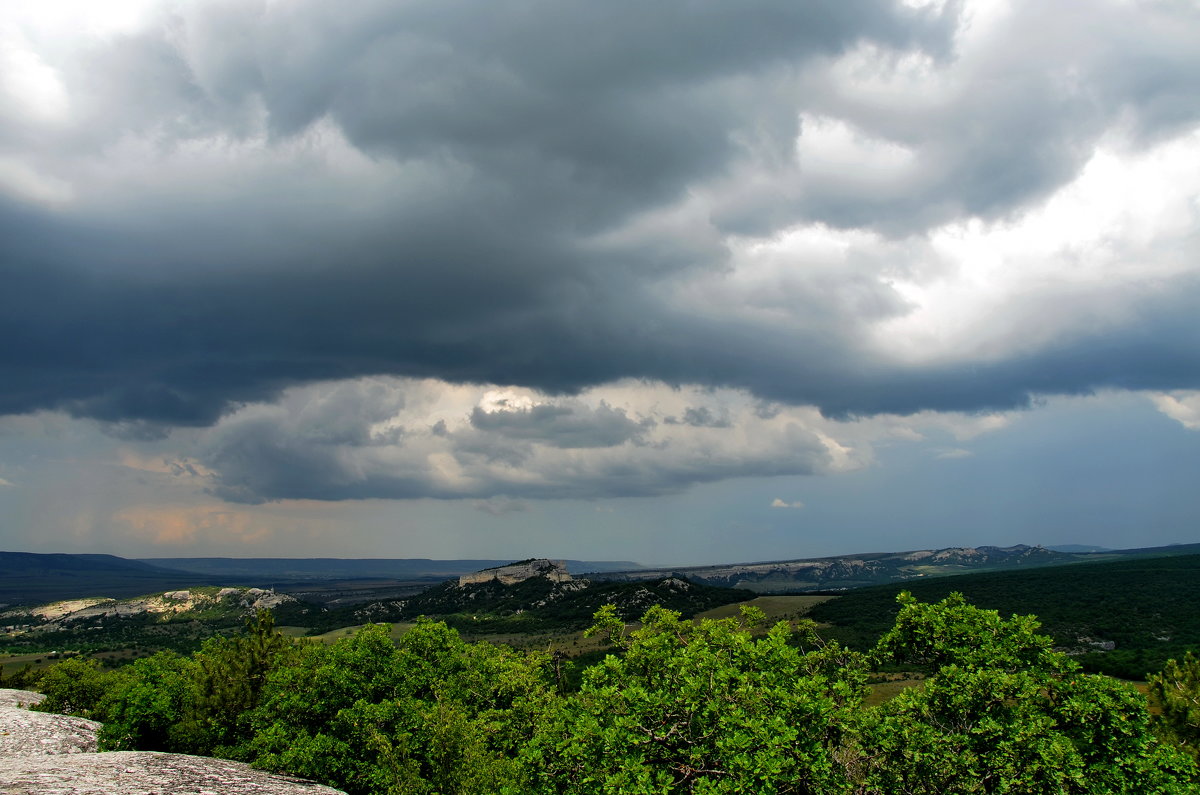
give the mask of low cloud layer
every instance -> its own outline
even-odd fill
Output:
[[[758,416],[755,400],[740,392],[714,393],[703,389],[668,390],[659,385],[628,383],[604,391],[605,399],[590,391],[575,397],[553,397],[523,389],[500,390],[449,385],[443,382],[372,379],[291,389],[279,404],[250,406],[230,414],[200,436],[198,461],[171,463],[224,500],[247,503],[302,498],[329,500],[380,498],[473,498],[484,512],[498,514],[521,510],[521,499],[587,499],[653,496],[680,492],[696,484],[741,477],[828,473],[859,467],[868,459],[827,436],[821,416],[811,409],[782,410],[769,417]],[[706,416],[719,413],[736,421],[717,425],[671,424],[665,418],[690,412]],[[327,420],[334,415],[341,420],[331,429]]]
[[[179,426],[214,427],[210,452],[224,497],[599,494],[670,489],[679,477],[670,428],[729,430],[722,414],[636,414],[616,403],[553,398],[524,409],[473,412],[465,426],[406,423],[380,442],[352,412],[395,413],[366,399],[318,422],[296,417],[289,402],[305,385],[383,375],[467,384],[510,384],[545,395],[586,394],[626,379],[740,390],[759,399],[846,416],[931,410],[987,411],[1028,405],[1033,396],[1119,388],[1170,391],[1200,388],[1196,194],[1200,189],[1200,11],[1186,4],[1097,2],[1082,25],[1074,3],[698,2],[674,6],[534,1],[519,14],[484,3],[363,3],[348,7],[307,1],[130,5],[126,14],[81,7],[74,17],[6,7],[0,85],[0,414],[56,409],[110,423],[112,432],[149,438]],[[801,438],[778,471],[821,469],[820,446]],[[701,480],[732,471],[719,448],[691,477]]]

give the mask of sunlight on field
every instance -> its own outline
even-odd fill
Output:
[[[30,663],[36,671],[59,661],[59,659],[50,657],[48,652],[14,655],[6,655],[0,656],[0,671],[5,677],[13,675]]]
[[[892,680],[869,685],[869,692],[865,699],[865,705],[870,706],[877,706],[890,700],[905,690],[915,687],[924,687],[924,680],[915,678],[899,678]]]
[[[305,635],[306,629],[295,627],[289,627],[286,633],[293,637],[317,641],[328,644],[333,643],[340,639],[353,637],[367,625],[355,625],[335,629],[318,635],[310,636]],[[396,622],[390,624],[391,630],[390,635],[393,640],[397,640],[415,625],[411,622]]]
[[[761,596],[749,601],[720,607],[698,614],[696,618],[706,618],[719,619],[739,616],[741,607],[746,605],[757,607],[765,613],[769,621],[791,620],[802,617],[815,605],[836,598],[832,596]]]

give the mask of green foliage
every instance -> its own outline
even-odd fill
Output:
[[[251,714],[255,735],[247,749],[257,765],[327,781],[352,793],[490,793],[518,779],[517,753],[556,702],[546,657],[525,657],[510,649],[489,644],[466,644],[453,630],[440,623],[421,621],[394,646],[386,626],[372,626],[329,647],[314,645],[305,648],[296,663],[270,675],[261,706]]]
[[[68,658],[46,669],[35,682],[46,698],[33,709],[45,712],[77,715],[83,717],[91,717],[109,685],[112,675],[101,672],[96,661],[82,658]],[[9,686],[14,686],[10,680]]]
[[[1149,678],[1149,696],[1151,704],[1157,707],[1158,713],[1152,719],[1152,727],[1158,735],[1188,753],[1194,759],[1200,762],[1200,659],[1188,651],[1182,661],[1169,660],[1163,671]]]
[[[656,605],[631,633],[616,605],[594,611],[592,633],[608,636],[615,652],[583,670],[578,692],[564,692],[561,660],[485,643],[467,643],[447,624],[424,620],[394,643],[387,625],[372,625],[331,645],[293,643],[275,632],[270,615],[260,613],[237,638],[212,638],[193,656],[162,652],[107,674],[90,662],[72,658],[48,670],[43,681],[49,709],[90,715],[106,723],[100,739],[107,749],[183,750],[241,758],[270,769],[316,779],[356,795],[528,793],[781,793],[879,795],[928,793],[1180,795],[1197,790],[1196,721],[1200,662],[1190,655],[1152,680],[1151,693],[1161,708],[1153,736],[1146,702],[1134,689],[1108,678],[1082,673],[1077,663],[1055,650],[1034,619],[975,608],[957,593],[933,605],[903,593],[893,625],[868,654],[818,640],[812,622],[778,623],[761,635],[750,630],[766,622],[761,610],[744,609],[740,619],[691,621]],[[869,672],[889,665],[923,669],[925,682],[876,707],[864,706]]]
[[[39,690],[42,677],[42,671],[34,668],[33,663],[27,663],[9,677],[4,677],[2,666],[0,666],[0,687],[15,689],[26,689]]]
[[[197,664],[191,659],[170,651],[163,651],[107,674],[107,686],[93,716],[104,723],[99,738],[102,750],[132,750],[175,751],[186,745],[186,735],[181,735],[179,725],[182,716],[189,703]]]
[[[607,604],[595,612],[593,624],[583,632],[585,637],[602,636],[613,648],[622,649],[626,647],[627,643],[624,635],[627,624],[618,616],[615,605]]]
[[[959,593],[936,604],[923,604],[903,592],[896,623],[875,648],[876,660],[928,665],[931,674],[922,687],[907,690],[889,702],[864,713],[859,736],[863,758],[862,783],[870,792],[939,793],[1170,793],[1187,791],[1182,783],[1195,773],[1187,760],[1154,741],[1149,732],[1145,701],[1130,687],[1105,677],[1083,674],[1070,658],[1051,650],[1051,638],[1037,634],[1038,623],[1030,617],[1001,618],[997,613],[969,606]]]
[[[861,705],[867,672],[863,657],[834,646],[804,650],[793,644],[799,636],[784,622],[757,640],[735,619],[694,623],[681,620],[679,614],[654,606],[643,616],[642,627],[632,633],[623,657],[610,656],[585,672],[582,692],[568,702],[526,750],[526,762],[537,773],[528,784],[529,791],[549,793],[648,793],[837,792],[845,790],[845,777],[837,758],[849,715]],[[615,636],[614,610],[601,610],[595,615],[600,632]]]
[[[1037,666],[1056,668],[1071,665],[1065,657],[1051,652],[1052,639],[1035,632],[1041,625],[1031,616],[1015,616],[1005,621],[996,611],[983,610],[968,604],[962,594],[953,593],[937,604],[922,603],[905,590],[896,599],[900,609],[893,626],[879,641],[873,655],[878,662],[916,663],[935,669],[951,665],[973,668],[987,667],[1007,671],[1022,670]]]
[[[867,649],[891,626],[897,615],[896,593],[906,589],[922,601],[933,602],[960,591],[970,603],[1008,615],[1036,613],[1056,646],[1089,650],[1091,641],[1111,641],[1117,645],[1114,651],[1097,651],[1077,657],[1086,670],[1132,679],[1143,679],[1151,672],[1161,670],[1169,658],[1180,658],[1189,650],[1200,648],[1200,587],[1200,555],[1192,555],[1070,565],[1019,571],[980,573],[856,589],[814,607],[809,615],[813,620],[834,625],[821,633],[859,649]]]
[[[202,754],[236,755],[236,749],[250,737],[250,729],[245,715],[257,705],[270,672],[289,663],[296,651],[293,641],[274,630],[274,617],[269,611],[261,610],[252,618],[247,620],[243,634],[230,638],[218,637],[209,639],[194,656],[196,668],[192,681],[191,698],[181,720],[182,725],[177,733],[179,749]]]

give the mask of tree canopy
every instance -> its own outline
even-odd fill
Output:
[[[106,722],[104,741],[109,748],[147,748],[220,754],[331,784],[355,795],[382,793],[639,793],[764,793],[888,795],[895,793],[1128,793],[1165,795],[1196,791],[1198,662],[1190,656],[1150,684],[1162,714],[1152,721],[1144,698],[1128,684],[1082,671],[1071,658],[1055,650],[1032,616],[1002,616],[970,605],[958,594],[927,604],[904,593],[894,625],[866,653],[821,640],[812,622],[781,622],[767,628],[762,613],[749,607],[736,619],[690,621],[663,607],[650,608],[631,629],[612,607],[597,611],[593,631],[610,639],[611,653],[583,670],[577,688],[566,687],[561,661],[549,652],[525,653],[490,643],[468,643],[441,622],[422,621],[394,642],[386,625],[374,625],[329,646],[286,639],[261,615],[237,638],[214,639],[192,657],[163,653],[110,673],[82,661],[67,661],[43,678],[47,709],[75,711]],[[875,707],[865,702],[871,670],[900,665],[921,670],[924,682]]]

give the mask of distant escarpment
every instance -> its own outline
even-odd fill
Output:
[[[533,578],[544,578],[553,582],[565,582],[572,579],[564,562],[545,559],[528,559],[515,563],[486,569],[460,576],[458,580],[459,587],[496,581],[505,585],[512,585]]]
[[[694,581],[716,586],[749,589],[760,593],[847,589],[879,584],[980,571],[1057,565],[1079,561],[1088,555],[1056,552],[1040,546],[1017,545],[1008,547],[985,546],[919,550],[894,553],[867,553],[824,558],[673,568],[669,570],[648,568],[629,572],[595,574],[597,579],[634,581],[661,577],[670,574],[681,574]]]
[[[264,589],[205,586],[172,590],[129,599],[90,597],[0,611],[0,641],[14,652],[56,650],[50,655],[94,652],[101,649],[126,648],[151,644],[156,648],[168,648],[184,652],[192,651],[214,632],[237,629],[259,610],[270,609],[280,624],[302,622],[321,612],[319,607],[301,602],[291,596]]]
[[[615,604],[622,615],[633,620],[651,606],[659,605],[689,616],[712,608],[753,598],[752,592],[707,585],[670,575],[640,582],[606,582],[572,578],[560,562],[543,559],[532,559],[505,566],[488,569],[437,585],[410,599],[378,602],[353,608],[351,622],[331,611],[326,620],[328,624],[412,620],[420,616],[435,617],[468,632],[539,631],[549,629],[578,629],[589,625],[596,610],[606,604]]]
[[[159,620],[205,618],[210,620],[224,617],[235,620],[260,609],[277,609],[298,602],[293,597],[258,588],[204,588],[175,590],[134,598],[120,599],[93,597],[61,601],[33,607],[17,608],[1,613],[0,618],[6,623],[19,623],[23,620],[38,626],[44,631],[61,629],[71,625],[101,626],[106,621],[125,618],[147,618]]]
[[[46,554],[0,551],[0,606],[42,603],[62,599],[98,596],[109,597],[125,597],[177,588],[216,583],[197,574],[162,567],[109,555],[91,554]]]

